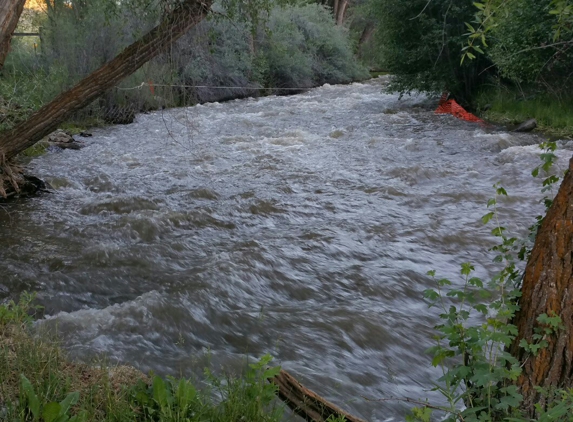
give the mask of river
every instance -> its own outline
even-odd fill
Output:
[[[542,211],[540,185],[529,173],[539,162],[539,135],[515,134],[433,114],[434,101],[418,96],[400,98],[383,92],[384,78],[345,86],[324,86],[296,96],[238,100],[139,115],[135,124],[95,129],[81,151],[52,152],[31,161],[31,172],[50,181],[57,192],[0,207],[0,298],[15,297],[23,290],[36,291],[46,314],[36,325],[57,328],[59,338],[75,359],[87,360],[100,355],[163,374],[199,374],[207,359],[216,367],[240,367],[246,355],[256,357],[268,353],[310,387],[351,412],[373,421],[402,420],[407,404],[367,402],[363,397],[433,397],[426,391],[438,374],[423,351],[430,346],[435,313],[422,298],[423,291],[433,285],[426,272],[430,270],[459,281],[459,265],[467,260],[475,263],[477,275],[487,277],[496,269],[487,250],[495,241],[480,221],[496,182],[501,182],[511,196],[501,204],[500,217],[508,229],[520,235]],[[565,146],[558,161],[564,170],[572,148]]]

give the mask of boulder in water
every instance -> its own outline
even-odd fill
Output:
[[[83,147],[83,144],[75,140],[72,135],[60,129],[59,129],[47,136],[47,140],[50,146],[54,146],[58,147],[62,149],[79,149]]]
[[[518,132],[529,132],[533,130],[537,127],[537,123],[536,119],[528,119],[522,123],[513,131]]]

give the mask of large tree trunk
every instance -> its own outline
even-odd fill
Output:
[[[518,335],[511,347],[510,352],[520,360],[523,366],[523,372],[518,381],[518,385],[524,398],[523,408],[530,418],[536,418],[534,404],[546,405],[543,396],[533,388],[539,386],[547,389],[556,388],[573,388],[573,157],[569,164],[569,171],[565,176],[555,199],[540,227],[524,276],[520,304],[521,308],[514,318],[514,323],[518,329]],[[548,346],[539,350],[535,357],[519,346],[521,339],[525,339],[529,343],[534,343],[533,336],[539,329],[546,328],[536,320],[542,314],[560,316],[564,327],[547,337]]]
[[[333,11],[333,15],[336,22],[338,16],[339,6],[340,0],[334,0]]]
[[[12,35],[17,26],[20,17],[24,8],[25,0],[0,0],[0,72],[2,69],[6,58],[10,49]]]
[[[0,134],[0,163],[13,157],[26,149],[51,132],[72,112],[80,109],[90,103],[107,90],[114,86],[124,78],[134,72],[187,32],[190,28],[201,21],[209,11],[213,0],[185,0],[167,16],[160,24],[139,40],[128,47],[111,61],[88,76],[71,89],[61,94],[51,102],[40,109],[27,120],[6,133]]]

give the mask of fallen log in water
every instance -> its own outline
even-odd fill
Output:
[[[279,374],[273,378],[269,379],[270,382],[278,386],[277,394],[281,400],[285,402],[292,410],[307,421],[316,422],[325,422],[330,416],[337,417],[343,416],[349,422],[365,422],[365,421],[349,414],[312,391],[306,388],[285,370],[281,370]]]

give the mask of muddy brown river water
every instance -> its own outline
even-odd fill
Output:
[[[103,353],[111,359],[163,374],[198,374],[208,358],[215,367],[239,368],[246,355],[256,357],[267,353],[312,388],[348,410],[371,421],[404,420],[404,404],[367,402],[363,397],[434,397],[426,391],[438,374],[423,351],[430,346],[435,315],[423,299],[422,292],[433,284],[426,272],[432,269],[457,281],[460,262],[474,261],[479,276],[487,277],[496,269],[487,250],[495,241],[480,221],[496,182],[503,183],[510,195],[499,211],[506,227],[520,235],[542,210],[540,184],[529,175],[539,161],[539,136],[509,133],[433,114],[434,102],[422,96],[400,98],[383,92],[384,79],[343,86],[324,86],[296,96],[239,100],[140,115],[134,124],[96,129],[82,151],[51,152],[31,162],[32,173],[49,180],[57,192],[0,207],[0,298],[15,297],[23,290],[36,291],[47,315],[35,325],[54,329],[73,358],[88,360]],[[573,148],[567,144],[559,153],[563,169]]]

